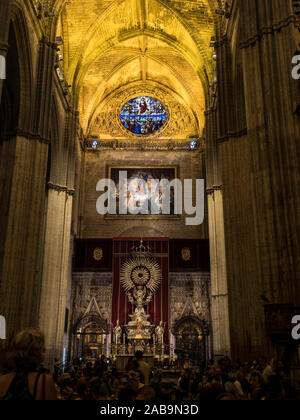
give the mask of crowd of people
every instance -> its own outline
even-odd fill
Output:
[[[143,358],[142,352],[136,352],[135,357],[130,357],[125,371],[118,371],[108,363],[105,356],[94,362],[74,359],[72,363],[65,365],[56,360],[54,366],[53,372],[43,368],[42,363],[44,348],[44,337],[38,330],[26,330],[16,336],[3,364],[0,379],[0,400],[109,400],[132,401],[137,400],[162,402],[171,401],[261,400],[296,400],[299,396],[291,384],[288,367],[281,361],[275,360],[267,362],[263,359],[247,363],[232,363],[227,357],[215,362],[211,361],[208,366],[194,369],[184,369],[180,372],[152,368]]]
[[[142,360],[142,354],[137,352],[135,357],[130,359],[125,372],[119,372],[114,369],[109,369],[104,356],[92,366],[89,362],[87,364],[74,360],[64,375],[57,373],[54,378],[58,386],[59,398],[64,399],[128,400],[169,401],[205,401],[228,400],[293,400],[298,398],[296,390],[292,387],[287,367],[280,361],[265,362],[263,359],[249,363],[237,362],[234,366],[229,359],[225,358],[214,364],[202,369],[184,369],[180,372],[170,372],[163,369],[152,369],[147,363]]]

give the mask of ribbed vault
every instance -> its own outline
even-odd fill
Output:
[[[213,51],[210,47],[211,37],[215,34],[216,17],[215,10],[217,1],[207,0],[174,1],[168,0],[70,0],[66,2],[59,0],[54,3],[54,10],[59,19],[56,26],[56,36],[62,36],[64,43],[60,52],[63,56],[63,65],[66,79],[71,86],[76,108],[80,111],[81,123],[85,134],[98,135],[102,138],[123,137],[122,132],[106,132],[95,123],[108,117],[112,111],[116,115],[120,106],[119,100],[115,100],[115,109],[111,109],[112,104],[109,98],[124,98],[127,87],[134,96],[145,95],[145,86],[152,90],[158,89],[171,113],[175,100],[192,122],[186,130],[175,133],[173,126],[172,134],[174,138],[191,135],[201,135],[204,124],[204,113],[208,89],[213,80],[214,64],[212,57]]]

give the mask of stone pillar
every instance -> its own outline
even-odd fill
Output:
[[[63,187],[49,184],[45,241],[42,281],[42,290],[40,304],[40,312],[39,323],[40,329],[44,332],[46,339],[46,358],[45,362],[50,368],[55,357],[62,358],[63,348],[65,316],[69,275],[69,267],[71,228],[72,203],[73,201],[72,192]]]
[[[213,109],[206,113],[206,143],[207,179],[208,211],[209,232],[210,244],[211,276],[211,311],[212,323],[213,345],[213,351],[215,355],[223,355],[230,356],[231,351],[230,346],[229,315],[227,278],[225,244],[224,227],[223,202],[222,187],[220,183],[220,179],[217,155],[216,140],[215,133],[216,135],[216,115]]]
[[[0,274],[1,281],[0,286],[0,308],[7,321],[7,331],[8,335],[26,327],[38,327],[38,305],[40,282],[40,267],[43,232],[43,224],[45,193],[45,185],[48,150],[48,144],[37,140],[20,136],[5,141],[1,151],[2,158],[0,165],[0,184],[7,186],[0,190],[1,199],[0,224],[2,235]]]
[[[208,193],[209,230],[210,240],[211,275],[211,312],[213,332],[214,354],[230,356],[230,339],[229,324],[228,291],[226,265],[225,241],[224,228],[223,199],[221,187],[213,187]]]
[[[13,132],[7,133],[1,145],[0,164],[0,230],[2,234],[0,248],[0,308],[7,320],[7,329],[8,335],[27,327],[38,327],[42,251],[44,232],[44,220],[46,179],[49,143],[48,132],[49,104],[51,100],[49,93],[51,75],[53,71],[54,50],[45,43],[41,41],[39,53],[38,81],[35,86],[35,95],[22,87],[20,91],[20,110]],[[20,68],[20,77],[26,86],[26,72],[28,63],[20,58],[20,62],[14,64]],[[43,109],[39,106],[43,102]]]
[[[60,143],[53,148],[50,180],[48,184],[48,197],[46,221],[45,244],[44,254],[39,326],[46,336],[46,355],[45,362],[48,367],[52,368],[54,358],[62,359],[65,336],[64,332],[67,301],[67,293],[70,288],[70,282],[71,232],[72,212],[74,188],[76,131],[77,115],[72,110],[68,110],[63,137],[56,140]]]

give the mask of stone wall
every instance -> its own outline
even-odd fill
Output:
[[[107,151],[87,152],[85,162],[85,170],[83,182],[80,189],[81,206],[79,238],[109,238],[122,236],[124,232],[132,229],[133,236],[151,236],[151,234],[140,235],[144,228],[158,232],[152,236],[161,236],[173,238],[207,238],[207,212],[203,224],[199,226],[185,226],[185,215],[178,220],[119,220],[107,220],[96,212],[96,202],[101,193],[96,191],[96,185],[99,180],[108,176],[107,171],[107,167],[111,164],[116,165],[120,164],[123,167],[128,165],[155,166],[173,165],[179,167],[179,177],[182,179],[205,179],[205,170],[204,155],[202,151],[158,152],[137,151],[133,152],[121,151]]]

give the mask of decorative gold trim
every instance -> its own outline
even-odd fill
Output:
[[[190,261],[191,259],[191,252],[190,248],[186,247],[184,248],[182,248],[181,252],[182,260],[186,262]]]
[[[102,260],[103,258],[103,249],[101,248],[95,248],[93,252],[93,256],[94,260],[98,262]]]

